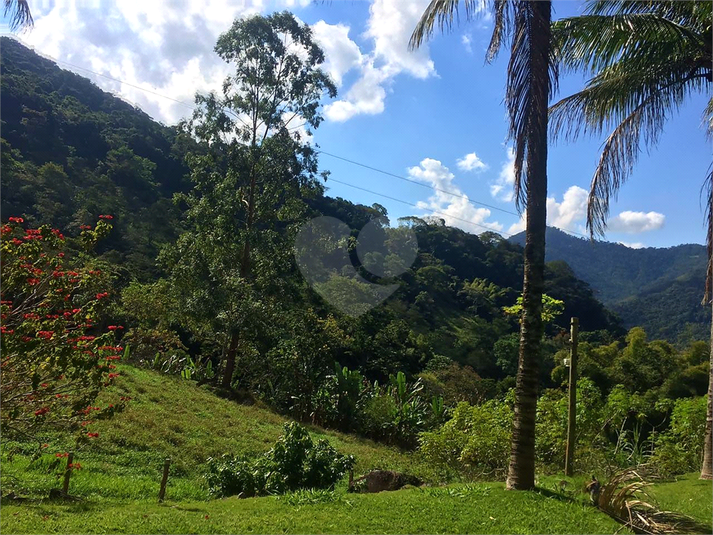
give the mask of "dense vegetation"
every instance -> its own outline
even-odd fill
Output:
[[[547,228],[547,261],[565,261],[577,276],[591,285],[597,298],[611,310],[619,315],[625,328],[641,326],[653,337],[660,338],[682,345],[697,339],[706,339],[709,329],[710,311],[701,305],[707,259],[705,246],[689,244],[666,248],[651,248],[633,249],[620,244],[575,237],[555,228]],[[524,232],[509,238],[512,243],[524,244]]]
[[[626,330],[566,261],[557,258],[547,264],[535,308],[523,287],[523,247],[492,233],[469,234],[435,219],[404,218],[393,225],[382,205],[364,206],[326,196],[329,174],[320,170],[317,153],[290,124],[290,114],[304,118],[307,129],[319,128],[321,102],[336,91],[319,67],[325,58],[307,28],[286,12],[237,20],[219,40],[215,51],[236,69],[220,94],[200,95],[192,119],[169,128],[3,37],[2,76],[3,140],[2,214],[15,216],[3,231],[3,254],[12,253],[12,263],[3,258],[3,312],[34,323],[2,338],[3,366],[26,367],[15,391],[27,408],[2,414],[3,430],[30,422],[3,450],[17,491],[33,494],[48,488],[32,479],[37,472],[57,472],[64,449],[72,448],[67,430],[96,423],[80,418],[74,398],[64,402],[75,421],[59,433],[41,403],[44,371],[66,380],[54,361],[26,360],[13,342],[57,341],[56,360],[67,368],[95,374],[90,402],[120,374],[115,364],[95,364],[94,358],[121,361],[127,410],[105,431],[92,431],[94,451],[80,440],[80,450],[104,464],[110,452],[142,485],[112,490],[123,498],[148,493],[147,472],[169,449],[177,456],[182,498],[207,498],[208,487],[194,483],[204,475],[213,494],[255,496],[306,489],[333,489],[350,467],[373,468],[373,464],[324,440],[314,441],[304,427],[292,422],[270,451],[274,428],[246,453],[239,439],[223,436],[233,420],[234,401],[262,404],[303,424],[352,433],[402,450],[386,460],[426,473],[429,481],[504,477],[518,413],[514,376],[523,369],[521,322],[536,309],[538,325],[527,356],[538,380],[530,391],[539,473],[558,472],[563,464],[567,418],[566,385],[569,318],[578,316],[581,329],[577,451],[577,470],[609,475],[618,469],[644,465],[664,477],[696,469],[701,463],[709,348],[698,328],[705,321],[682,305],[665,304],[674,321],[662,322],[656,303],[694,285],[697,271],[670,282],[693,250],[684,245],[654,270],[649,249],[639,269],[626,256],[616,291],[630,298],[616,305],[627,314],[639,313],[632,287],[647,287],[645,323],[657,334],[677,341],[651,340],[640,326]],[[121,337],[121,344],[92,348],[71,338],[75,326],[48,298],[72,300],[64,285],[62,266],[42,255],[39,243],[67,237],[73,245],[104,228],[97,255],[68,251],[77,274],[101,265],[108,290],[86,293],[77,313],[106,305],[117,320],[87,315],[79,341],[94,342],[105,329]],[[324,216],[338,219],[344,232],[336,245],[313,229],[311,246],[330,261],[318,266],[319,283],[309,278],[299,259],[315,252],[296,239],[309,222]],[[394,285],[382,304],[351,310],[343,306],[389,285]],[[169,416],[180,402],[174,392],[191,389],[202,399],[178,418]],[[400,242],[418,243],[413,262],[401,266],[395,250]],[[292,500],[340,500],[328,492],[288,496]],[[364,255],[362,231],[368,226],[379,242]],[[610,245],[570,244],[556,235],[550,243],[574,250]],[[166,392],[153,391],[140,381],[158,383],[166,376]],[[601,253],[580,253],[591,270]],[[168,428],[148,424],[159,416],[171,422]],[[475,486],[462,491],[466,495],[492,492]],[[17,291],[7,291],[6,280],[19,281]]]
[[[173,323],[148,311],[167,310],[156,302],[165,293],[160,280],[153,288],[128,284],[132,281],[153,282],[161,275],[162,266],[155,263],[160,246],[175,240],[183,224],[180,219],[181,206],[171,202],[171,193],[190,190],[189,169],[180,157],[187,143],[176,129],[158,125],[138,110],[104,92],[85,79],[60,69],[11,39],[3,38],[2,85],[3,125],[3,214],[24,216],[28,223],[53,223],[73,235],[100,214],[111,212],[115,231],[99,244],[100,258],[115,265],[117,290],[124,288],[125,322],[136,360],[152,360],[160,349],[162,359],[190,353],[193,360],[212,358],[215,367],[221,354],[212,335],[194,330],[177,318]],[[330,336],[332,350],[321,358],[322,374],[332,373],[334,361],[382,382],[400,370],[412,376],[422,372],[435,357],[470,366],[481,376],[499,380],[513,374],[513,354],[507,353],[508,342],[500,342],[499,351],[493,348],[500,339],[515,341],[518,322],[502,313],[502,307],[514,304],[522,285],[522,250],[493,234],[473,235],[437,222],[413,218],[402,223],[412,227],[418,239],[419,254],[411,268],[398,280],[399,289],[384,305],[356,319],[342,317],[305,286],[289,254],[283,275],[289,286],[280,289],[294,298],[287,310],[282,309],[284,331],[270,329],[240,351],[247,356],[251,351],[277,353],[288,350],[278,342],[288,337],[291,344],[314,344],[304,334]],[[607,330],[620,335],[616,320],[593,296],[590,288],[561,263],[550,264],[546,293],[565,302],[565,310],[551,328],[552,336],[568,326],[569,316],[578,315],[584,331]],[[354,237],[368,221],[376,219],[387,233],[389,220],[382,206],[368,207],[324,196],[317,183],[315,192],[304,198],[307,214],[337,217],[348,225]],[[242,363],[235,382],[248,388],[256,384],[246,358]],[[143,344],[149,339],[160,332],[164,337],[156,343]]]

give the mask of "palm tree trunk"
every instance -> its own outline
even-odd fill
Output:
[[[523,311],[521,322],[519,359],[515,395],[515,405],[510,460],[506,487],[512,490],[525,490],[533,488],[535,483],[535,428],[541,342],[544,331],[542,319],[542,298],[544,286],[547,180],[547,126],[549,87],[549,67],[551,2],[539,1],[530,3],[533,11],[529,57],[532,80],[530,90],[533,109],[528,128],[526,171],[527,175],[526,208],[526,234],[523,297]]]
[[[707,412],[705,433],[704,444],[703,461],[700,478],[709,480],[713,479],[713,424],[713,318],[712,316],[711,331],[711,351],[709,371],[709,383],[707,397]],[[713,300],[712,302],[712,312],[713,310]]]

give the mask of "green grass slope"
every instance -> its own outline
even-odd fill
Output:
[[[256,455],[268,450],[281,433],[286,419],[259,405],[244,405],[218,397],[206,387],[196,387],[194,382],[124,365],[120,367],[121,376],[107,399],[120,395],[132,397],[126,410],[109,421],[98,422],[91,427],[100,434],[87,445],[74,447],[68,442],[50,441],[45,455],[33,462],[26,455],[13,455],[13,451],[24,451],[22,445],[8,443],[3,446],[3,462],[2,481],[4,494],[10,487],[18,488],[15,493],[32,497],[47,496],[50,489],[58,486],[58,481],[47,471],[56,460],[55,453],[73,450],[83,469],[73,472],[71,490],[73,494],[94,499],[148,499],[157,496],[164,458],[170,457],[172,462],[168,493],[174,499],[209,499],[204,477],[206,459],[227,453],[234,454]],[[311,427],[313,438],[327,438],[340,452],[354,454],[357,460],[355,470],[358,474],[375,468],[391,469],[411,473],[431,482],[437,482],[436,474],[416,455],[350,435]]]

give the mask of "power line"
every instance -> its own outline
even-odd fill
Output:
[[[362,167],[379,173],[432,190],[448,194],[455,197],[464,199],[470,202],[492,209],[512,215],[521,216],[518,213],[495,206],[471,199],[466,195],[433,186],[399,175],[380,169],[343,157],[329,153],[320,149],[315,149],[316,152],[344,161],[348,163]]]
[[[358,190],[389,199],[393,201],[408,205],[420,209],[416,204],[394,197],[345,182],[329,177],[326,182],[332,181]],[[448,214],[432,210],[430,210],[432,214],[439,215],[448,218],[453,219],[485,229],[502,235],[507,239],[513,235],[472,221]]]
[[[68,66],[88,72],[93,74],[131,87],[172,101],[183,105],[195,110],[196,109],[194,105],[170,97],[131,83],[106,75],[102,74],[86,68],[72,64],[68,62],[47,56],[54,61]]]
[[[327,152],[321,149],[315,148],[315,152],[391,177],[429,189],[447,194],[455,197],[464,199],[472,205],[479,205],[508,214],[520,217],[518,213],[472,199],[466,195],[428,185],[418,181],[353,160]],[[106,75],[91,70],[50,56],[45,56],[53,61],[102,77],[180,104],[195,110],[198,109],[193,105],[143,87]],[[329,180],[376,195],[420,209],[416,204],[376,192],[331,178]],[[433,214],[439,215],[477,226],[505,235],[505,233],[483,225],[451,215],[445,214],[431,210]],[[586,238],[590,237],[570,229],[568,232]]]

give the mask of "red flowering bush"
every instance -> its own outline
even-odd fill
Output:
[[[109,417],[124,407],[125,399],[103,408],[93,406],[98,394],[119,375],[112,361],[117,360],[124,349],[114,341],[120,325],[111,330],[99,327],[102,314],[109,301],[106,289],[110,279],[103,271],[89,267],[90,259],[80,254],[72,254],[67,246],[68,241],[59,230],[46,226],[35,229],[23,227],[23,218],[12,217],[1,227],[1,304],[0,339],[2,354],[0,358],[0,428],[4,438],[32,439],[49,430],[71,431],[81,429],[83,437],[94,438],[96,433],[87,432],[86,425],[98,419]],[[111,224],[104,218],[92,229],[83,229],[77,241],[88,249],[111,231]]]

